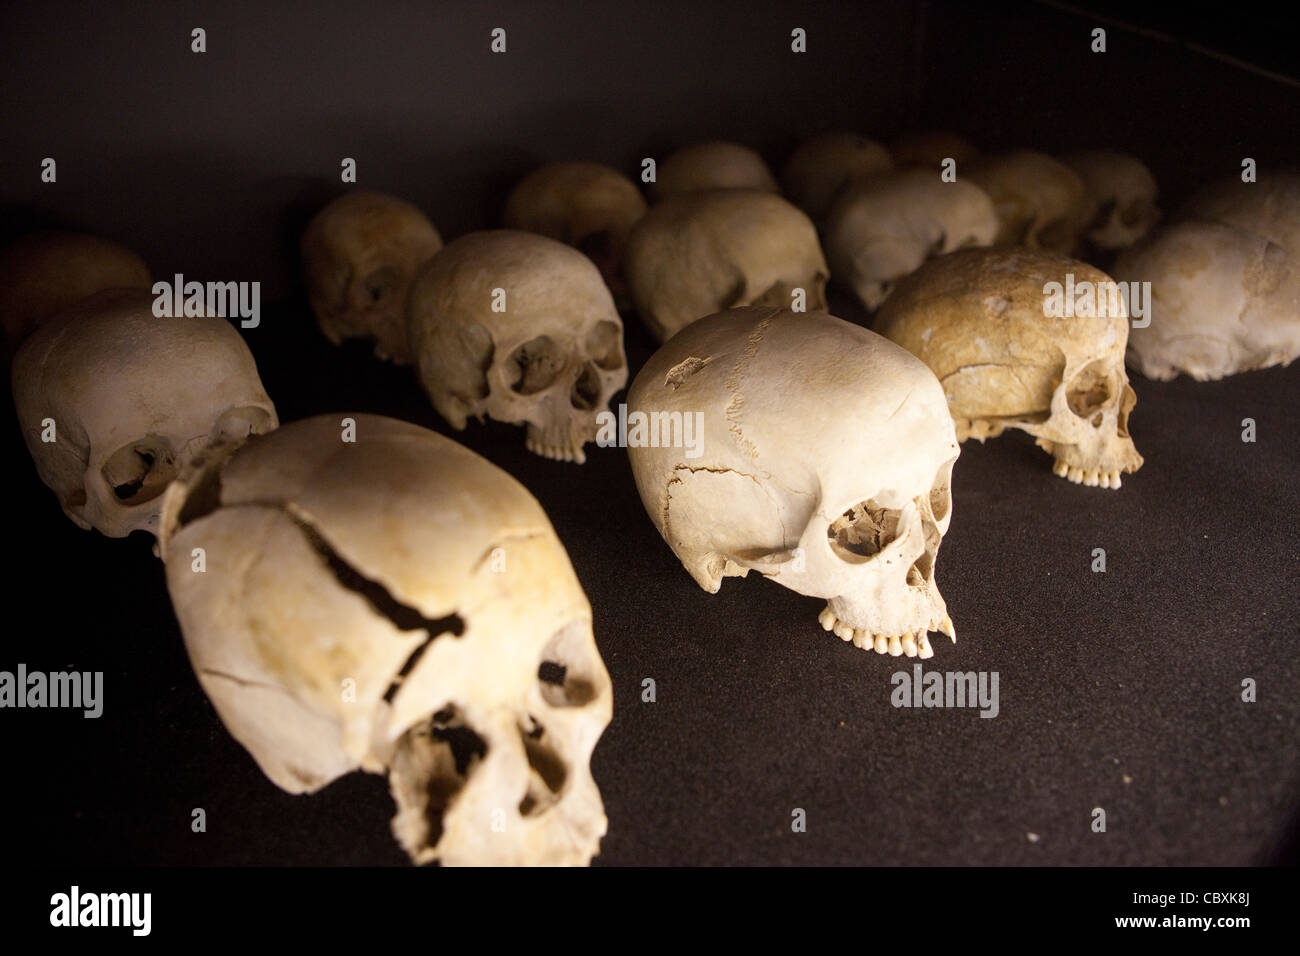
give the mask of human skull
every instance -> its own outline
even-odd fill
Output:
[[[991,197],[1000,222],[997,244],[1021,245],[1069,255],[1074,249],[1080,229],[1085,225],[1085,191],[1083,181],[1071,168],[1046,154],[1030,151],[1017,151],[968,163],[965,175]]]
[[[456,443],[413,424],[355,413],[353,441],[344,441],[340,415],[296,421],[268,435],[215,450],[174,484],[166,499],[162,544],[169,589],[194,671],[226,727],[276,785],[291,793],[313,792],[354,769],[386,774],[397,809],[392,832],[415,863],[585,865],[597,851],[607,822],[589,767],[591,752],[611,717],[611,684],[594,641],[590,606],[546,514],[526,489],[503,471]],[[191,554],[202,548],[204,573],[195,573]]]
[[[1148,233],[1160,218],[1161,212],[1157,205],[1158,187],[1149,169],[1138,158],[1114,150],[1105,149],[1078,152],[1060,157],[1082,180],[1085,190],[1085,203],[1082,217],[1084,237],[1098,249],[1115,250],[1126,248]]]
[[[465,428],[469,416],[526,425],[526,448],[546,458],[585,463],[584,443],[595,439],[597,415],[627,380],[621,320],[599,271],[585,255],[558,241],[528,232],[494,230],[471,233],[454,241],[430,261],[412,285],[408,307],[410,348],[421,382],[439,413],[457,430]]]
[[[654,354],[635,379],[628,396],[629,416],[701,416],[698,458],[659,435],[658,448],[629,442],[629,454],[641,500],[666,542],[701,587],[715,594],[724,576],[744,576],[752,569],[797,593],[828,599],[819,619],[824,628],[862,648],[895,655],[932,656],[927,630],[956,635],[933,576],[937,551],[951,519],[950,477],[959,449],[940,385],[921,362],[875,333],[821,312],[802,314],[770,308],[739,308],[705,318],[684,329]]]
[[[962,179],[944,183],[937,171],[915,168],[894,173],[850,189],[834,204],[824,230],[824,246],[833,276],[852,290],[868,309],[878,309],[898,279],[914,271],[929,257],[966,247],[991,245],[1000,227],[991,200],[980,188]]]
[[[1247,183],[1235,175],[1208,185],[1197,191],[1180,211],[1180,218],[1199,218],[1227,224],[1258,235],[1283,248],[1293,257],[1300,258],[1300,171],[1284,171],[1259,173],[1258,181]]]
[[[301,241],[301,254],[309,300],[321,331],[335,345],[352,338],[373,339],[375,356],[401,365],[410,364],[404,310],[409,284],[421,267],[443,246],[439,233],[423,213],[411,204],[391,196],[364,190],[344,194],[320,210],[307,226]]]
[[[1123,368],[1129,323],[1123,297],[1111,278],[1088,264],[1029,249],[966,249],[933,259],[899,283],[876,317],[875,329],[925,361],[942,383],[960,439],[994,437],[1010,426],[1027,432],[1055,458],[1054,473],[1079,484],[1119,489],[1122,472],[1134,472],[1143,464],[1126,429],[1136,398]],[[1078,290],[1067,316],[1050,316],[1049,283]],[[1089,306],[1083,295],[1085,281],[1096,291]]]
[[[605,165],[589,162],[559,162],[540,167],[519,182],[508,197],[503,218],[505,228],[538,233],[576,247],[597,264],[618,305],[627,306],[626,284],[622,274],[622,252],[629,232],[646,210],[646,203],[636,185],[626,176]]]
[[[775,193],[779,191],[776,181],[766,163],[758,153],[747,147],[729,142],[711,141],[681,147],[658,164],[652,192],[658,201],[682,194],[725,188],[757,189]]]
[[[786,163],[782,173],[782,181],[787,197],[815,221],[820,221],[830,209],[836,198],[848,188],[888,172],[894,164],[887,150],[874,140],[857,134],[832,132],[813,137],[799,146]]]
[[[916,166],[937,170],[946,159],[951,159],[957,164],[959,171],[967,162],[976,158],[979,152],[969,141],[954,133],[934,131],[911,131],[903,134],[894,142],[890,149],[894,164],[901,168]]]
[[[631,234],[625,254],[625,268],[634,305],[645,323],[661,343],[698,318],[736,306],[759,305],[787,308],[796,304],[797,290],[802,290],[807,311],[825,309],[825,287],[829,274],[812,221],[795,206],[778,196],[756,190],[718,190],[676,197],[651,208]]]
[[[11,354],[39,323],[60,311],[102,290],[125,288],[150,290],[152,282],[148,268],[138,255],[122,245],[87,234],[54,230],[35,233],[21,238],[0,251],[0,322],[3,326],[7,351]]]
[[[94,528],[109,537],[123,537],[138,529],[157,535],[163,492],[182,468],[208,444],[270,430],[278,424],[275,408],[265,393],[252,356],[239,333],[225,319],[213,317],[155,317],[149,292],[112,290],[96,294],[43,323],[20,347],[12,367],[13,396],[21,429],[42,481],[54,491],[65,513],[82,529]],[[45,441],[49,419],[53,421],[53,441]]]
[[[1263,236],[1223,223],[1190,220],[1169,226],[1123,254],[1113,268],[1117,280],[1152,283],[1148,326],[1133,328],[1128,341],[1128,364],[1150,379],[1168,380],[1183,372],[1200,381],[1291,362],[1300,355],[1300,260]]]

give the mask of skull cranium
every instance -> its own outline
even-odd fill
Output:
[[[252,356],[238,332],[224,319],[212,317],[155,317],[150,294],[129,290],[100,292],[43,323],[24,343],[13,361],[12,380],[15,404],[23,434],[43,482],[53,490],[68,517],[85,530],[93,527],[109,537],[124,537],[136,529],[157,535],[162,496],[172,479],[209,444],[271,430],[278,422],[275,409],[263,388]],[[48,421],[55,440],[46,439]]]
[[[430,261],[413,284],[407,308],[411,349],[421,381],[439,413],[458,430],[464,428],[470,416],[526,425],[526,448],[547,458],[584,463],[583,445],[596,437],[596,416],[627,380],[621,320],[599,270],[585,255],[562,243],[536,234],[507,230],[473,232],[454,241]]]
[[[632,232],[625,255],[626,271],[636,310],[661,343],[698,318],[733,307],[757,304],[789,309],[801,291],[807,311],[825,308],[825,287],[829,272],[812,222],[797,207],[778,196],[759,191],[734,189],[692,194],[669,199],[651,209]]]
[[[767,308],[740,308],[704,318],[678,333],[647,362],[629,390],[629,421],[638,411],[652,421],[697,414],[702,416],[698,458],[660,437],[656,447],[628,444],[639,493],[650,517],[686,569],[705,590],[716,593],[724,576],[746,576],[751,569],[797,592],[826,599],[821,626],[857,646],[895,655],[930,657],[929,629],[955,635],[933,575],[937,550],[951,519],[950,475],[959,450],[942,390],[932,373],[913,356],[872,332],[821,312],[803,314]]]
[[[1120,488],[1121,473],[1136,471],[1143,463],[1127,431],[1128,416],[1137,400],[1123,368],[1129,322],[1124,302],[1116,284],[1102,271],[1067,258],[1028,249],[968,249],[933,259],[899,283],[876,317],[875,329],[926,361],[944,387],[959,439],[994,437],[1009,427],[1026,431],[1055,458],[1054,473],[1079,484]],[[1077,288],[1081,294],[1061,316],[1052,314],[1049,283]],[[1087,308],[1073,308],[1075,302],[1086,303],[1084,282],[1096,291]]]
[[[607,820],[589,768],[590,753],[611,717],[610,681],[592,636],[591,609],[563,548],[538,502],[513,478],[457,443],[417,426],[377,416],[353,414],[354,440],[341,441],[340,416],[308,418],[246,443],[215,449],[178,480],[167,495],[162,542],[168,586],[195,673],[228,729],[275,784],[292,793],[313,792],[356,768],[387,775],[397,809],[392,832],[415,863],[585,865],[597,851]],[[207,566],[196,574],[189,557],[202,547]]]
[[[443,246],[440,236],[430,221],[415,206],[394,197],[367,191],[346,193],[320,210],[306,228],[301,241],[301,255],[310,303],[322,332],[335,346],[350,338],[373,339],[375,356],[402,365],[410,363],[404,308],[410,282],[421,266]]]

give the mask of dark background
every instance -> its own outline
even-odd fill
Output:
[[[1297,652],[1297,368],[1251,373],[1215,383],[1133,381],[1139,397],[1130,430],[1147,464],[1117,492],[1077,487],[1051,475],[1049,458],[1019,434],[965,447],[956,469],[954,518],[937,569],[961,643],[937,639],[927,670],[999,671],[1002,713],[987,721],[972,710],[894,710],[889,675],[916,662],[868,654],[820,630],[820,603],[759,579],[728,579],[712,597],[695,586],[644,516],[624,451],[596,448],[581,468],[526,454],[520,429],[488,423],[455,436],[523,481],[546,507],[594,606],[597,640],[614,681],[615,715],[592,760],[611,823],[597,863],[1262,863],[1294,859],[1299,801],[1300,656]],[[1158,37],[1049,5],[928,3],[229,4],[8,7],[0,43],[0,205],[5,236],[53,223],[101,232],[137,248],[159,276],[262,281],[266,307],[261,328],[244,332],[283,420],[343,410],[391,414],[447,433],[409,372],[375,362],[360,343],[332,349],[314,328],[297,285],[296,239],[307,217],[338,191],[338,160],[356,157],[361,187],[395,192],[423,206],[447,238],[495,224],[508,185],[537,163],[562,157],[607,160],[635,174],[640,158],[698,138],[731,138],[756,146],[777,167],[801,137],[843,127],[888,140],[907,125],[957,129],[985,149],[1120,146],[1147,159],[1171,204],[1196,183],[1235,172],[1246,155],[1267,168],[1298,156],[1297,87],[1196,52],[1196,42],[1295,75],[1267,17],[1222,5],[1115,14]],[[42,863],[402,863],[387,830],[392,808],[383,779],[355,773],[309,798],[281,794],[223,728],[193,679],[150,539],[109,540],[74,528],[36,477],[9,408],[4,432],[10,617],[0,669],[105,671],[105,716],[93,721],[59,711],[0,710],[0,736],[11,768],[0,801],[11,857]],[[634,316],[626,321],[633,374],[653,348]],[[1090,29],[1107,25],[1109,53],[1088,53]],[[510,52],[490,55],[488,32],[505,26]],[[208,29],[208,54],[189,53],[191,27]],[[57,158],[59,183],[39,183],[41,157]],[[792,27],[808,30],[809,54],[788,52]],[[640,703],[642,678],[657,680],[658,703]],[[207,810],[208,833],[190,833],[192,808]],[[1259,702],[1240,702],[1242,678],[1258,681]],[[791,809],[807,810],[808,832],[791,833]],[[1090,832],[1093,807],[1107,810],[1107,833]],[[1107,550],[1107,573],[1090,572],[1095,547]],[[1240,441],[1244,417],[1257,421],[1258,442]],[[832,311],[867,321],[841,296]]]

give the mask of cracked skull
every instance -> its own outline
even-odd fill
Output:
[[[1113,267],[1118,280],[1151,282],[1149,325],[1131,330],[1128,345],[1127,363],[1148,378],[1167,381],[1181,372],[1203,382],[1246,371],[1288,364],[1300,355],[1300,261],[1263,236],[1224,223],[1190,220],[1166,228],[1124,253]]]
[[[790,308],[801,294],[807,311],[826,308],[825,288],[829,273],[813,223],[801,210],[777,195],[751,190],[721,190],[672,198],[652,208],[634,229],[626,250],[626,270],[636,311],[661,343],[700,317],[730,308],[749,305]]]
[[[1043,249],[1063,254],[1072,254],[1085,221],[1085,191],[1083,181],[1071,168],[1046,154],[1024,150],[981,159],[967,165],[966,176],[990,196],[1001,225],[996,241],[999,245],[1022,245],[1032,249]]]
[[[616,170],[601,164],[589,162],[559,162],[540,167],[519,182],[508,197],[503,218],[504,228],[533,232],[558,240],[579,249],[596,264],[619,305],[626,306],[627,294],[622,272],[622,252],[630,230],[646,211],[646,204],[636,184]]]
[[[1008,427],[1027,431],[1055,460],[1054,473],[1077,483],[1108,488],[1120,488],[1121,473],[1135,471],[1143,464],[1126,429],[1136,398],[1123,367],[1129,324],[1124,302],[1115,283],[1102,271],[1065,257],[1023,249],[971,249],[933,259],[899,283],[876,317],[876,329],[926,362],[942,383],[960,439],[995,437]],[[1049,282],[1078,290],[1067,311],[1048,295]]]
[[[116,243],[88,234],[60,231],[42,231],[19,239],[0,252],[0,322],[4,329],[7,349],[12,354],[24,338],[45,319],[100,291],[125,288],[149,290],[152,284],[148,267],[133,251]]]
[[[319,211],[302,236],[301,255],[309,300],[321,331],[335,345],[352,338],[373,340],[375,356],[401,365],[410,364],[404,308],[409,284],[421,267],[442,247],[442,240],[432,223],[415,206],[391,196],[364,191],[346,193]]]
[[[607,819],[588,765],[592,750],[611,717],[610,681],[593,639],[590,606],[541,505],[518,482],[465,447],[416,425],[357,413],[354,441],[343,442],[339,415],[296,421],[266,436],[217,448],[177,481],[167,496],[162,543],[170,592],[193,668],[224,724],[275,784],[292,793],[312,792],[356,769],[386,775],[396,808],[392,832],[414,862],[460,865],[586,865],[598,850]],[[204,573],[194,572],[194,549],[203,549]]]
[[[24,343],[12,363],[12,388],[20,426],[42,481],[54,491],[65,513],[80,527],[118,538],[140,529],[157,535],[163,492],[183,467],[208,444],[276,428],[276,411],[261,384],[253,358],[239,333],[225,319],[212,317],[155,317],[150,293],[131,290],[100,292],[43,323]]]
[[[835,279],[851,288],[867,309],[879,308],[899,278],[912,272],[928,258],[966,247],[991,245],[999,229],[992,202],[981,189],[963,180],[943,182],[933,170],[911,169],[880,178],[848,191],[833,207],[825,227],[825,250]]]
[[[877,653],[930,657],[929,630],[956,636],[934,577],[937,551],[951,519],[950,477],[959,449],[940,385],[921,361],[879,335],[821,312],[803,314],[767,308],[740,308],[701,319],[674,337],[647,362],[629,390],[629,417],[642,412],[655,429],[697,414],[702,437],[696,458],[660,430],[656,448],[629,441],[631,464],[643,503],[666,542],[701,587],[716,593],[723,578],[755,571],[798,593],[827,599],[819,622],[838,636]]]
[[[1117,250],[1126,248],[1148,233],[1160,218],[1161,212],[1156,203],[1158,192],[1156,181],[1147,166],[1134,156],[1113,150],[1092,150],[1077,152],[1060,158],[1079,175],[1085,189],[1085,207],[1082,215],[1083,235],[1096,249]]]
[[[556,240],[526,232],[496,230],[472,233],[453,241],[429,263],[413,284],[408,305],[411,348],[421,382],[439,413],[455,428],[464,429],[469,416],[526,425],[526,447],[534,453],[557,460],[585,462],[584,444],[596,437],[596,416],[627,380],[621,319],[598,269],[584,254]]]

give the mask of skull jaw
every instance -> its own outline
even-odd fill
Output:
[[[1121,474],[1137,472],[1144,460],[1129,437],[1116,434],[1102,436],[1076,444],[1059,442],[1043,437],[1038,437],[1036,443],[1054,457],[1053,473],[1076,484],[1115,489],[1121,488]]]
[[[944,601],[933,581],[921,586],[904,586],[883,601],[844,596],[831,598],[819,616],[823,628],[862,649],[874,650],[879,654],[926,658],[933,657],[933,652],[928,637],[929,630],[944,633],[955,643],[955,630]]]

